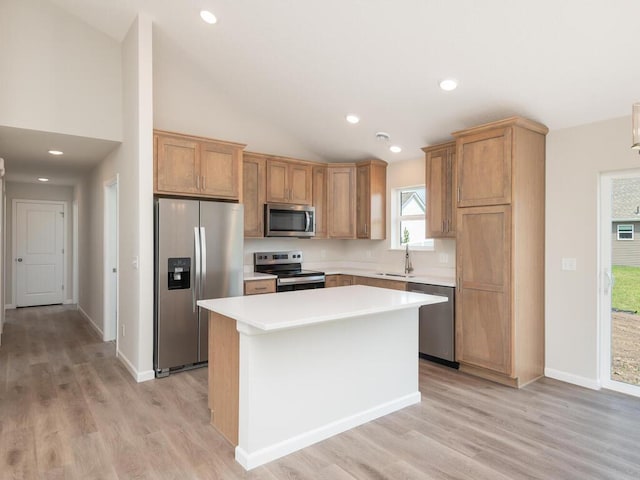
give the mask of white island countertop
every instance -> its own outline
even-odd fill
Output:
[[[399,310],[425,305],[446,302],[446,297],[430,295],[359,285],[322,289],[314,289],[258,295],[205,300],[199,300],[197,305],[263,331],[276,331],[348,318]]]

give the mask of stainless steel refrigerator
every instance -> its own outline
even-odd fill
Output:
[[[154,279],[155,283],[154,308],[154,368],[156,377],[164,377],[175,371],[206,365],[208,357],[208,312],[195,305],[198,300],[243,295],[243,205],[209,201],[157,198],[155,202],[155,231],[154,252],[155,260]]]

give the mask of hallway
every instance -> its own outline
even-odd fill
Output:
[[[233,459],[233,448],[208,424],[207,393],[207,369],[200,369],[138,384],[116,358],[113,343],[104,343],[72,305],[8,310],[0,357],[0,480],[9,479],[261,479],[313,479],[336,480],[371,479],[446,479],[450,478],[499,480],[524,478],[601,479],[632,480],[640,477],[640,399],[610,392],[596,392],[545,378],[523,389],[514,390],[423,361],[420,366],[421,403],[336,436],[247,473]]]

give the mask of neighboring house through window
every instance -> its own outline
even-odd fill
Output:
[[[404,248],[407,243],[411,249],[419,249],[432,250],[434,245],[433,239],[425,239],[426,221],[426,199],[424,186],[419,186],[415,187],[403,187],[394,190],[392,210],[392,235],[391,248]]]
[[[631,224],[618,224],[617,227],[617,240],[634,240],[634,226]]]

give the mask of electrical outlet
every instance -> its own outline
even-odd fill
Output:
[[[576,258],[562,258],[562,270],[567,271],[575,271],[576,269]]]
[[[444,264],[449,262],[449,255],[445,253],[440,253],[438,258],[440,263],[442,263]]]
[[[122,337],[125,337],[126,333],[125,324],[122,324]]]
[[[327,253],[325,249],[322,249],[320,253],[321,258],[326,258],[326,253]]]
[[[131,262],[133,269],[137,270],[139,267],[139,260],[138,256],[133,256]]]
[[[372,254],[372,250],[366,250],[366,257],[370,259],[373,255]]]

